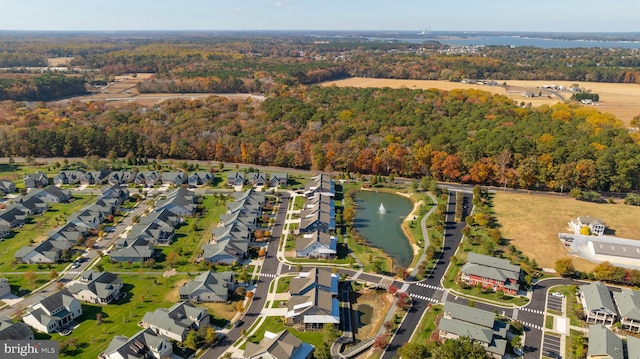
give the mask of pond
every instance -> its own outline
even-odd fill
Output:
[[[402,231],[402,223],[406,216],[411,212],[413,205],[410,200],[402,196],[384,192],[366,191],[357,191],[354,197],[357,204],[357,208],[355,216],[354,226],[357,232],[361,235],[371,244],[381,249],[391,257],[393,258],[395,264],[406,268],[410,265],[413,259],[413,250],[408,239]]]

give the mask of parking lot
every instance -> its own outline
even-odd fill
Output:
[[[547,302],[547,309],[550,310],[556,311],[560,313],[562,313],[564,297],[555,296],[551,293],[555,293],[557,292],[550,291],[548,295]]]
[[[563,357],[560,353],[560,337],[550,334],[544,334],[543,338],[542,355],[544,357],[561,359]]]

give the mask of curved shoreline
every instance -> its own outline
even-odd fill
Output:
[[[423,200],[417,201],[412,194],[400,192],[395,190],[384,189],[384,188],[379,189],[363,188],[362,187],[358,190],[366,191],[379,192],[383,192],[392,194],[399,195],[408,199],[413,203],[413,207],[411,211],[404,219],[401,226],[403,233],[408,240],[411,247],[413,251],[413,257],[411,261],[410,265],[414,263],[417,259],[419,255],[420,248],[417,243],[417,240],[413,236],[407,226],[410,221],[415,217],[417,217],[420,207],[423,203]],[[392,257],[387,254],[388,257],[395,263]],[[412,267],[408,267],[407,270],[408,270]],[[377,248],[382,249],[378,247]]]

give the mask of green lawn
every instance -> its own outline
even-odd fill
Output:
[[[7,278],[9,282],[11,289],[12,293],[16,295],[23,296],[27,295],[36,288],[48,282],[50,278],[48,273],[34,273],[35,275],[32,281],[28,281],[25,277],[25,275],[3,274],[2,277]]]
[[[304,203],[306,202],[306,198],[303,196],[296,196],[294,199],[294,205],[293,209],[295,210],[299,210],[303,208]]]
[[[262,325],[248,340],[254,343],[259,343],[264,337],[265,330],[276,333],[286,329],[292,334],[301,340],[317,347],[323,343],[322,332],[300,332],[290,327],[286,327],[282,322],[282,319],[278,317],[267,317]]]
[[[158,275],[149,276],[149,275],[140,276],[134,274],[120,276],[124,283],[124,289],[128,295],[117,303],[104,306],[82,304],[83,314],[77,321],[79,325],[70,337],[63,337],[58,334],[53,334],[50,339],[62,341],[71,337],[78,338],[78,352],[73,355],[61,355],[61,358],[70,358],[74,357],[93,358],[106,349],[112,338],[116,335],[130,336],[143,328],[137,325],[147,311],[153,311],[159,308],[167,308],[176,303],[169,298],[169,292],[177,291],[176,282],[187,278],[179,275],[169,278],[164,278]],[[103,319],[102,325],[97,325],[96,316],[99,312]]]
[[[51,266],[40,266],[33,264],[21,264],[17,265],[13,264],[15,252],[24,246],[33,245],[32,241],[40,240],[44,240],[47,233],[57,227],[67,223],[67,218],[73,213],[78,211],[87,205],[92,203],[96,200],[96,196],[75,196],[73,201],[69,203],[57,203],[50,204],[50,209],[44,214],[30,217],[25,225],[21,228],[14,229],[14,233],[1,242],[0,251],[0,272],[10,272],[21,271],[25,272],[29,270],[38,271],[47,271],[52,268],[60,271],[68,264],[59,264]]]
[[[277,285],[276,292],[277,293],[285,293],[289,291],[290,284],[291,280],[294,277],[288,276],[284,277],[279,278]]]
[[[424,315],[411,341],[423,344],[427,344],[430,339],[431,333],[436,329],[435,320],[438,315],[442,313],[443,307],[442,305],[433,305]]]
[[[552,330],[553,330],[554,318],[554,317],[549,315],[545,317],[545,328]]]

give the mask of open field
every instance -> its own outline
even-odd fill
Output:
[[[518,102],[532,103],[535,107],[544,104],[554,104],[563,101],[562,98],[569,99],[571,92],[558,92],[559,96],[551,91],[539,89],[539,86],[550,84],[569,87],[573,84],[579,84],[580,87],[600,95],[600,101],[596,107],[602,112],[611,112],[628,126],[631,119],[640,114],[640,85],[634,84],[608,83],[565,81],[530,81],[518,80],[496,81],[500,83],[507,82],[507,88],[499,86],[476,85],[445,81],[419,80],[380,79],[355,77],[347,79],[323,83],[322,86],[357,87],[383,87],[419,89],[428,89],[432,88],[444,90],[463,89],[478,89],[501,95],[505,95]],[[542,92],[544,96],[530,98],[522,95],[525,91],[537,93]]]
[[[620,201],[615,204],[599,204],[579,201],[566,197],[539,195],[495,193],[494,209],[504,237],[509,239],[514,246],[528,256],[535,259],[541,267],[553,268],[556,260],[566,256],[568,252],[558,239],[557,232],[569,232],[568,223],[571,219],[580,216],[590,216],[602,219],[609,228],[615,231],[616,236],[640,240],[640,229],[637,225],[637,220],[640,216],[640,207],[636,207],[625,205]],[[584,259],[572,256],[575,268],[583,272],[592,270],[595,264]]]
[[[74,58],[75,57],[56,57],[52,58],[47,58],[48,67],[49,66],[55,67],[68,65]]]

